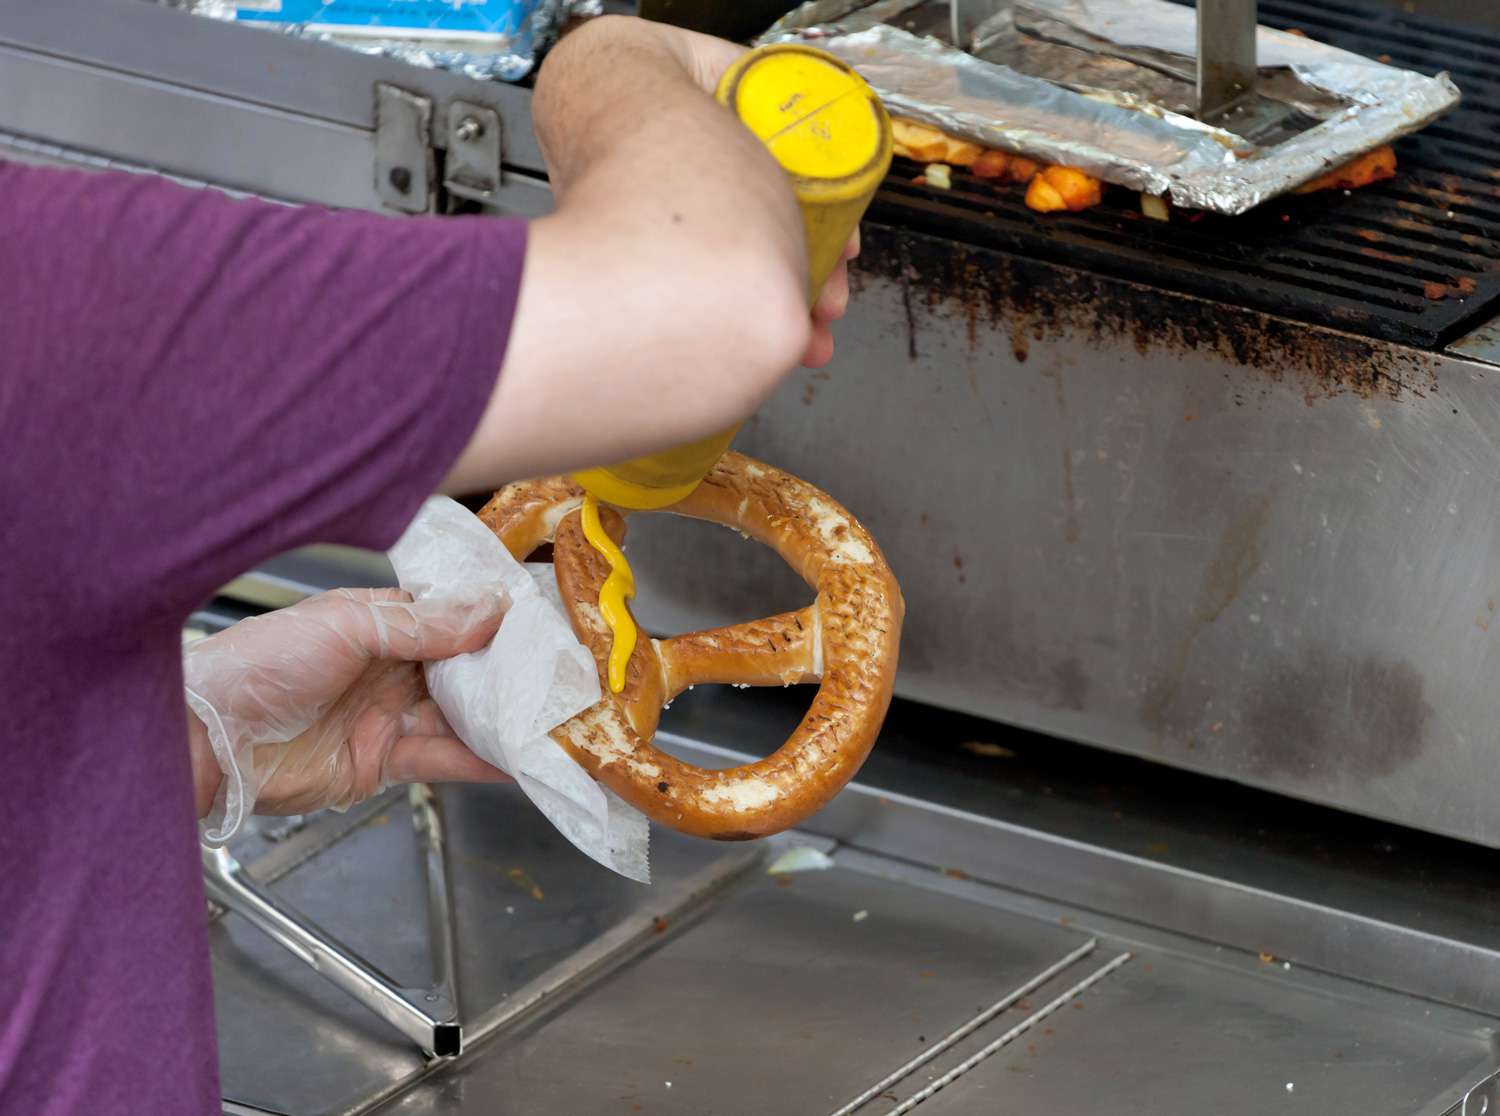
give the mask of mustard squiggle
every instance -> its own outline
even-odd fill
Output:
[[[624,602],[635,596],[635,585],[632,572],[623,553],[601,526],[597,499],[591,494],[585,496],[581,511],[582,530],[588,543],[606,559],[611,571],[600,590],[599,605],[600,612],[612,635],[612,642],[608,663],[608,681],[611,692],[620,693],[624,688],[627,666],[637,640],[637,628]]]

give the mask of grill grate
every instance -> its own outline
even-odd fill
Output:
[[[1104,205],[1081,214],[1038,215],[1025,208],[1019,187],[994,185],[955,170],[951,192],[912,183],[920,168],[900,160],[870,213],[874,220],[1145,283],[1375,338],[1430,349],[1440,348],[1490,318],[1500,307],[1500,35],[1429,19],[1322,0],[1260,0],[1260,20],[1268,26],[1299,29],[1321,41],[1428,74],[1448,69],[1464,95],[1453,114],[1397,145],[1399,168],[1396,178],[1346,195],[1338,191],[1277,200],[1236,218],[1175,213],[1170,224],[1143,218],[1133,192],[1109,190]]]

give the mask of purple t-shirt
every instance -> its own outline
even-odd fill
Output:
[[[186,617],[219,587],[271,555],[313,541],[388,548],[451,466],[472,433],[502,365],[527,239],[524,223],[481,218],[401,219],[243,201],[147,177],[0,166],[0,666],[6,680],[0,739],[0,1112],[42,1116],[103,1113],[201,1116],[219,1110],[209,958],[181,679],[180,632]]]

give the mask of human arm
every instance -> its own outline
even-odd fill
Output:
[[[626,455],[727,425],[745,416],[799,357],[813,332],[806,313],[801,223],[783,173],[758,142],[704,91],[738,48],[629,20],[601,20],[581,28],[555,52],[538,95],[537,122],[554,164],[560,210],[536,225],[543,248],[531,253],[524,222],[486,217],[396,218],[248,201],[143,176],[0,165],[0,188],[11,201],[0,262],[0,336],[7,338],[7,391],[15,401],[0,423],[11,458],[34,463],[0,479],[16,518],[61,555],[51,572],[87,627],[118,631],[142,620],[174,622],[233,577],[274,554],[314,541],[385,548],[447,473],[449,489],[481,490],[521,476]],[[843,303],[836,282],[820,316],[831,317]],[[524,323],[512,319],[525,268]]]
[[[618,459],[708,434],[746,418],[802,356],[820,363],[831,348],[825,321],[841,312],[848,291],[842,277],[831,286],[816,330],[806,313],[806,263],[801,220],[785,174],[763,146],[709,92],[741,49],[719,40],[637,20],[611,16],[585,25],[556,47],[539,76],[532,112],[558,203],[554,214],[532,223],[519,300],[501,376],[477,430],[444,485],[447,491],[479,491],[512,479]]]

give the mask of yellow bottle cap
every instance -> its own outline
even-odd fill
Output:
[[[803,44],[776,44],[744,54],[722,77],[716,96],[765,144],[790,177],[802,213],[808,258],[809,303],[815,302],[891,163],[893,144],[889,120],[877,95],[860,75],[834,55]]]
[[[764,142],[784,169],[795,178],[826,184],[839,197],[869,196],[886,170],[891,145],[889,124],[878,98],[863,78],[837,58],[825,52],[796,44],[784,44],[749,53],[726,73],[717,98],[736,113],[745,125]],[[814,200],[836,200],[826,195]]]

